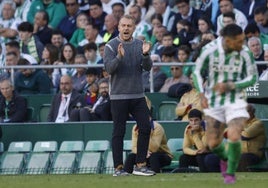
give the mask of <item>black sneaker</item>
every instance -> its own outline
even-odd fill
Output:
[[[139,167],[135,166],[133,171],[133,175],[146,176],[152,176],[156,174],[154,171],[150,170],[149,170],[147,166]]]
[[[116,169],[113,175],[114,177],[119,176],[127,176],[130,174],[128,173],[122,169]]]

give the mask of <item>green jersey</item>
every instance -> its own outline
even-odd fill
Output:
[[[196,88],[200,93],[204,93],[207,98],[210,107],[217,107],[222,106],[226,104],[233,103],[238,99],[245,98],[245,94],[244,89],[254,84],[257,80],[258,75],[255,62],[252,54],[246,46],[243,46],[243,48],[240,52],[234,51],[226,54],[222,46],[222,38],[220,37],[215,40],[204,46],[196,62],[196,67],[193,76],[194,83]],[[235,90],[221,94],[213,90],[215,84],[220,83],[225,83],[229,81],[234,82],[235,86]],[[204,71],[207,75],[206,83],[204,89]]]

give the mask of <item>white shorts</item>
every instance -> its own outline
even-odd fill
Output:
[[[229,104],[219,107],[214,108],[206,109],[203,110],[205,114],[206,115],[211,117],[223,123],[228,123],[232,120],[236,118],[242,117],[249,118],[249,115],[246,108],[247,107],[247,103],[243,100],[236,100],[236,102],[231,104]]]

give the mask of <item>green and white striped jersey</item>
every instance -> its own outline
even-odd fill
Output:
[[[234,51],[226,54],[222,46],[222,38],[218,37],[217,39],[204,46],[196,62],[196,67],[193,76],[193,80],[196,88],[200,93],[204,93],[208,100],[210,107],[215,107],[222,106],[229,103],[234,103],[237,99],[246,98],[245,94],[244,89],[252,85],[254,85],[257,80],[258,75],[255,62],[252,54],[246,46],[243,46],[243,48],[240,52]],[[218,83],[225,83],[229,81],[235,82],[235,90],[221,94],[217,93],[213,91],[213,87]],[[203,85],[204,87],[202,75],[205,71],[207,72],[207,79],[204,90]]]

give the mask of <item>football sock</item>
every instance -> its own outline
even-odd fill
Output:
[[[228,141],[228,149],[227,153],[228,157],[228,161],[227,174],[234,174],[237,169],[239,162],[241,154],[241,145],[240,141],[234,142]]]
[[[227,155],[225,149],[224,143],[222,142],[221,144],[216,147],[212,149],[212,152],[216,154],[216,155],[220,157],[220,159],[224,160],[225,162],[227,159]]]

